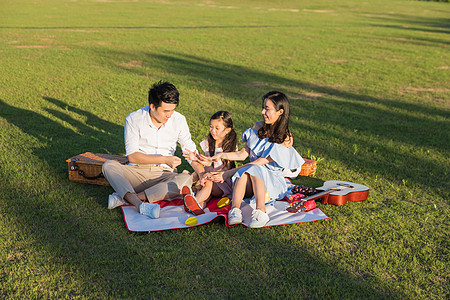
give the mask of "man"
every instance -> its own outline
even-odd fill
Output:
[[[175,110],[179,102],[179,92],[173,84],[161,81],[154,84],[149,91],[148,101],[149,105],[129,114],[126,118],[124,131],[126,154],[130,163],[129,165],[124,165],[112,160],[105,162],[102,167],[104,175],[116,192],[109,196],[108,208],[112,209],[128,202],[134,205],[141,214],[154,218],[159,218],[159,205],[153,203],[160,200],[171,200],[180,197],[180,190],[184,185],[192,186],[192,177],[187,173],[177,173],[175,168],[181,164],[181,158],[174,156],[178,141],[182,149],[196,152],[196,146],[191,137],[185,117]],[[195,161],[190,161],[191,165],[196,172],[203,173],[204,169],[202,165]]]

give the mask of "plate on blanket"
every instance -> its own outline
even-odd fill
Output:
[[[133,232],[146,232],[185,228],[203,225],[210,222],[219,217],[223,217],[227,227],[227,215],[231,206],[220,208],[216,207],[220,198],[209,201],[204,214],[197,216],[197,225],[189,226],[185,224],[186,220],[194,215],[184,211],[183,201],[180,199],[169,201],[163,201],[157,202],[161,205],[160,218],[154,219],[139,214],[136,208],[132,205],[126,205],[121,207],[127,229]],[[270,220],[266,226],[275,226],[322,220],[330,218],[318,208],[305,212],[290,213],[285,210],[290,205],[285,201],[276,201],[271,205],[267,205],[266,210],[269,215]],[[241,208],[243,217],[243,221],[242,225],[248,226],[255,204],[243,202]]]

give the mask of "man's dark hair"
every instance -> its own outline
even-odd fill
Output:
[[[149,105],[152,104],[157,108],[161,106],[161,102],[179,105],[179,93],[174,85],[166,81],[159,81],[152,85],[152,87],[150,88],[148,97]]]

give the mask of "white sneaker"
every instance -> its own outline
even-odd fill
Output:
[[[121,206],[127,203],[127,202],[120,197],[115,191],[114,193],[110,194],[108,200],[108,209],[113,209],[117,207]]]
[[[232,208],[228,213],[228,225],[233,225],[237,224],[242,223],[242,213],[240,209],[238,208]]]
[[[159,205],[155,203],[150,203],[144,202],[140,205],[139,210],[140,214],[147,216],[153,219],[159,218],[160,212],[160,207]]]
[[[256,210],[253,210],[251,220],[249,226],[251,228],[259,228],[263,227],[267,224],[270,219],[267,213],[264,212],[258,209],[254,209]]]

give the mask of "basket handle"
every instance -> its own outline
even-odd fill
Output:
[[[100,178],[103,178],[104,176],[102,172],[101,171],[98,175],[94,176],[88,176],[84,174],[84,171],[80,170],[78,170],[78,174],[82,176],[87,179],[92,180]]]
[[[74,159],[71,163],[70,166],[70,170],[73,171],[77,171],[78,169],[78,174],[83,177],[87,179],[92,180],[105,177],[101,171],[98,175],[94,176],[89,176],[85,175],[84,171],[83,170],[79,170],[79,166],[74,162],[78,161],[78,159]]]

